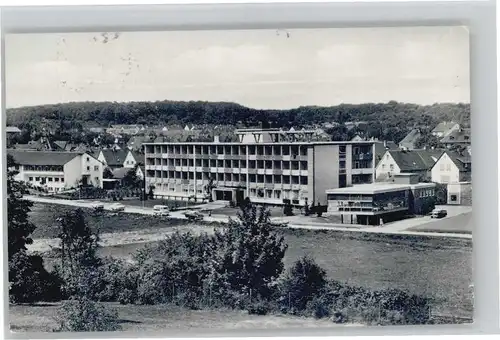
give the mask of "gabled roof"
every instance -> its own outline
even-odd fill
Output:
[[[412,144],[416,142],[417,140],[421,135],[420,131],[418,129],[414,129],[408,133],[404,138],[404,139],[400,141],[400,144],[404,144],[408,143]]]
[[[67,145],[68,147],[69,142],[67,141],[55,141],[52,143],[62,150],[66,150]]]
[[[457,123],[453,122],[441,122],[431,131],[434,133],[443,133],[447,132],[453,128]]]
[[[108,166],[122,166],[124,163],[126,158],[129,151],[120,149],[120,150],[107,149],[105,150],[101,150],[102,153]]]
[[[132,151],[131,153],[135,160],[138,164],[143,164],[144,162],[144,154],[138,152],[134,152]]]
[[[394,160],[402,172],[415,171],[426,171],[430,170],[441,156],[445,150],[413,150],[409,151],[403,150],[389,150],[388,152]]]
[[[455,130],[448,135],[442,138],[440,142],[448,144],[453,143],[470,143],[471,141],[471,133],[470,129],[458,129],[460,130]]]
[[[440,158],[445,154],[448,156],[457,167],[460,172],[470,172],[471,170],[471,159],[470,155],[467,155],[463,156],[456,152],[450,151],[448,150],[444,152],[443,153]]]
[[[13,156],[17,164],[22,165],[37,165],[44,166],[59,165],[63,166],[74,158],[85,153],[80,152],[68,152],[46,151],[38,151],[16,150],[8,149],[7,153]]]

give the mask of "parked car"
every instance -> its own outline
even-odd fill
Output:
[[[198,212],[194,211],[186,211],[184,214],[187,219],[188,217],[188,220],[195,221],[202,221],[204,217],[204,215]]]
[[[431,214],[431,218],[443,218],[447,216],[447,211],[443,209],[434,209]]]
[[[155,205],[153,208],[153,215],[156,216],[169,216],[170,214],[170,210],[168,206],[162,205]]]
[[[96,210],[103,210],[104,208],[104,203],[97,201],[91,203],[91,207]]]
[[[109,210],[115,212],[123,211],[125,210],[125,206],[123,204],[119,203],[115,203],[111,205],[110,206]]]

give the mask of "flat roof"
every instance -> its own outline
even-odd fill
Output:
[[[288,142],[250,142],[246,143],[238,142],[205,142],[199,141],[201,142],[149,142],[141,144],[143,145],[217,145],[226,146],[239,145],[243,146],[248,145],[303,145],[339,145],[346,144],[344,145],[355,144],[367,144],[367,145],[376,143],[376,141],[314,141],[308,142],[304,141]]]
[[[372,183],[370,184],[364,184],[354,185],[350,187],[339,188],[326,190],[326,194],[371,194],[387,192],[392,192],[399,191],[408,190],[412,187],[408,184],[381,183]]]
[[[327,195],[328,194],[374,194],[388,192],[393,192],[413,189],[428,188],[436,187],[436,183],[428,183],[406,184],[387,183],[377,182],[379,183],[364,184],[354,185],[350,187],[339,188],[326,190]]]

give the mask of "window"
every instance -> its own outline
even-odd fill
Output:
[[[446,164],[446,171],[451,171],[451,164]]]
[[[97,182],[99,182],[99,177],[96,177],[93,179]]]
[[[394,164],[390,164],[390,170],[393,171],[394,169]]]
[[[35,177],[35,181],[40,181],[40,177]]]
[[[53,181],[53,178],[52,177],[48,177],[48,181],[51,182]]]
[[[441,163],[440,166],[440,171],[444,171],[445,169],[445,164]]]
[[[54,180],[56,181],[54,182],[59,182],[59,178],[56,177]]]
[[[33,177],[29,177],[29,181],[33,181]]]
[[[346,165],[346,162],[344,161],[340,161],[339,164],[340,169],[345,169]]]
[[[457,200],[457,195],[452,195],[451,194],[450,199],[452,202],[456,202]]]
[[[382,164],[382,170],[385,170],[385,164]]]
[[[61,178],[61,182],[64,182],[64,178]]]
[[[87,171],[90,171],[90,166],[87,166]]]
[[[94,166],[94,171],[98,171],[99,170],[99,166]]]
[[[274,198],[276,199],[280,199],[281,195],[281,191],[279,190],[275,190],[274,193]]]

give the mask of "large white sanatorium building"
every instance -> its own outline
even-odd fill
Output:
[[[200,199],[205,196],[207,183],[212,179],[215,186],[211,193],[214,200],[236,201],[248,196],[254,203],[282,204],[288,201],[295,205],[302,205],[306,202],[326,204],[326,190],[363,183],[372,183],[375,175],[375,141],[320,142],[312,140],[313,131],[283,131],[276,129],[246,129],[236,131],[238,142],[220,142],[216,136],[213,142],[180,142],[145,143],[145,176],[146,186],[155,186],[154,195],[160,197],[183,200],[195,196]]]

